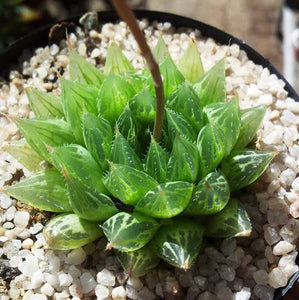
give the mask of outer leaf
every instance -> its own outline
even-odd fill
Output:
[[[263,105],[248,109],[241,111],[241,126],[239,136],[237,141],[235,145],[235,149],[240,149],[246,147],[253,138],[255,136],[256,132],[260,126],[264,117],[266,111],[265,107]]]
[[[277,153],[277,152],[258,151],[250,150],[244,149],[246,150],[236,150],[231,153],[231,155],[222,161],[221,168],[229,183],[231,191],[237,190],[249,185],[258,179],[264,172],[270,163]]]
[[[13,185],[4,187],[3,191],[7,194],[27,204],[39,209],[54,212],[71,212],[72,210],[68,200],[67,193],[63,176],[55,169],[49,169],[42,172],[40,172]]]
[[[164,60],[160,65],[160,71],[163,78],[163,83],[165,99],[167,99],[178,87],[181,84],[185,81],[184,77],[178,69],[170,57]]]
[[[160,259],[147,247],[143,247],[143,248],[133,251],[127,252],[123,252],[115,250],[116,255],[122,266],[130,276],[139,277],[146,275],[147,273],[158,265]]]
[[[62,103],[65,116],[67,121],[71,126],[77,141],[81,144],[83,144],[82,119],[83,111],[87,111],[97,115],[97,107],[96,100],[98,93],[98,89],[91,86],[88,86],[77,83],[72,82],[65,79],[61,77],[62,97]]]
[[[29,87],[25,89],[25,91],[27,96],[30,104],[30,106],[34,113],[36,117],[55,118],[63,118],[64,116],[62,107],[60,97],[52,93],[48,93],[31,87]]]
[[[115,42],[112,42],[109,47],[107,53],[105,67],[105,73],[107,74],[111,72],[115,74],[120,75],[125,72],[128,71],[132,71],[134,72],[135,70],[130,61],[129,61]]]
[[[126,165],[139,170],[143,170],[143,167],[141,162],[139,158],[129,144],[129,142],[123,137],[121,133],[117,130],[116,132],[114,141],[112,147],[110,157],[110,159],[113,163],[118,164]]]
[[[86,185],[91,187],[101,193],[108,193],[102,181],[102,171],[100,167],[87,150],[81,146],[77,145],[69,145],[53,148],[51,152],[52,161],[56,168],[60,170],[64,173],[66,172],[71,176],[81,181]]]
[[[184,53],[178,64],[178,67],[181,72],[184,76],[189,82],[194,83],[198,81],[204,74],[204,71],[199,51],[195,41],[192,39],[188,47]]]
[[[163,38],[160,36],[158,40],[157,44],[154,50],[154,55],[156,60],[159,64],[163,62],[164,62],[165,59],[170,57],[170,56],[167,45],[166,44]]]
[[[205,106],[212,103],[221,102],[225,101],[226,97],[225,78],[225,61],[226,60],[222,59],[212,68],[202,76],[198,82],[193,85],[193,86],[201,101],[201,107]]]
[[[68,189],[70,204],[73,210],[80,218],[85,219],[92,221],[104,221],[118,212],[118,211],[113,202],[109,197],[104,194],[98,192],[94,189],[83,184],[82,182],[66,173],[64,174]]]
[[[186,270],[190,268],[194,262],[199,252],[202,242],[204,228],[195,221],[184,218],[177,218],[179,219],[174,219],[172,224],[161,227],[149,245],[156,255],[157,255],[168,263],[176,267],[181,268]]]
[[[81,219],[75,214],[59,214],[51,219],[44,229],[43,233],[48,247],[52,249],[63,250],[68,250],[78,248],[83,246],[103,236],[103,232],[97,223]]]
[[[71,51],[69,55],[70,62],[69,65],[69,69],[70,77],[71,81],[78,82],[82,84],[85,84],[94,86],[98,88],[100,87],[105,77],[105,75],[98,69],[90,63],[88,62],[74,51]]]
[[[3,144],[2,149],[7,152],[12,156],[27,169],[32,172],[36,172],[41,171],[44,169],[41,164],[43,160],[43,158],[39,155],[32,149],[30,147],[26,142],[25,140],[19,140],[15,141],[11,141],[8,143]]]
[[[155,96],[151,93],[149,89],[143,89],[130,100],[129,103],[130,110],[132,111],[134,118],[136,118],[139,122],[144,123],[153,123],[155,119],[156,113],[156,100]]]
[[[50,160],[50,156],[46,146],[47,145],[54,147],[57,146],[74,142],[75,139],[73,135],[72,130],[69,124],[62,120],[56,119],[28,119],[12,118],[18,127],[25,138],[27,142],[31,147],[34,150],[41,156],[48,161]]]
[[[181,213],[187,206],[191,198],[194,186],[187,182],[179,181],[174,182],[169,182],[160,185],[154,188],[147,192],[145,196],[137,203],[135,209],[143,214],[157,218],[170,218],[175,216]]]
[[[112,139],[113,133],[109,122],[100,116],[98,117],[88,112],[83,115],[83,135],[85,144],[87,149],[100,166],[101,166],[102,170],[106,170],[108,166],[107,161],[110,155]]]
[[[225,148],[226,146],[224,136],[222,130],[212,124],[208,124],[203,127],[198,136],[197,142],[197,146],[199,151],[200,161],[200,165],[199,167],[200,171],[199,173],[201,178],[212,171],[215,170],[221,161],[224,155]]]
[[[182,181],[194,182],[197,179],[199,167],[199,153],[196,145],[188,140],[182,136],[177,135],[174,141],[167,168],[167,174],[166,172],[167,181],[181,180]]]
[[[200,107],[200,100],[194,90],[190,85],[186,84],[181,84],[178,88],[173,94],[171,94],[166,104],[170,108],[174,111],[180,113],[192,126],[194,130],[197,134],[203,126],[203,118],[202,111]]]
[[[120,200],[124,203],[130,205],[134,205],[151,189],[159,184],[151,177],[148,174],[125,165],[111,164],[111,169],[107,176],[103,179],[106,187],[113,196]]]
[[[133,97],[135,92],[133,88],[126,80],[121,77],[114,74],[110,73],[104,81],[100,90],[98,98],[98,108],[101,115],[106,119],[113,125],[114,125],[116,121],[119,117],[124,109],[128,101]]]
[[[199,215],[207,215],[214,214],[220,211],[225,207],[229,200],[230,192],[228,182],[222,174],[218,172],[211,172],[201,180],[196,187],[195,192],[187,208],[184,212],[184,215],[188,215],[192,216]]]
[[[109,242],[107,248],[109,249],[114,248],[123,251],[132,251],[137,250],[141,248],[147,244],[152,238],[156,232],[160,225],[156,220],[147,216],[137,213],[132,213],[120,212],[110,218],[101,226]]]
[[[158,143],[151,135],[151,141],[149,149],[145,159],[145,168],[147,173],[154,178],[160,183],[165,182],[166,178],[166,171],[168,159],[168,154]]]
[[[236,199],[231,199],[227,205],[223,210],[207,219],[205,235],[210,237],[225,238],[230,238],[240,236],[250,236],[251,232],[251,223],[246,211]]]
[[[241,115],[239,107],[238,100],[236,99],[229,102],[214,103],[206,106],[204,110],[208,118],[210,123],[218,126],[223,131],[225,138],[226,143],[225,156],[229,155],[235,144],[238,138],[240,132],[241,124]]]
[[[191,125],[182,115],[171,110],[166,110],[167,123],[168,127],[168,134],[169,134],[172,141],[174,141],[176,135],[178,134],[187,138],[191,140],[191,141],[195,141],[196,139],[196,134],[192,126]]]

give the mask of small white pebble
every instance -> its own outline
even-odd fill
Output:
[[[98,272],[97,277],[97,282],[102,285],[107,286],[114,286],[115,284],[115,277],[113,273],[107,269],[103,269],[102,271]]]
[[[22,243],[22,247],[25,249],[31,249],[34,244],[33,240],[30,238],[25,239]]]
[[[109,288],[106,287],[101,285],[97,285],[95,289],[95,293],[97,297],[98,298],[96,299],[103,300],[109,297],[110,293],[110,292]]]
[[[73,280],[72,276],[70,274],[62,273],[58,275],[58,279],[59,279],[60,286],[70,286],[72,284]]]
[[[294,191],[299,192],[299,177],[297,177],[292,183],[292,185],[291,185],[294,190]]]
[[[116,300],[125,300],[126,298],[126,291],[123,286],[119,286],[115,288],[112,291],[112,298]]]
[[[84,56],[82,57],[86,56],[87,47],[86,47],[85,43],[81,43],[83,42],[79,43],[78,50],[79,55]]]
[[[45,79],[47,76],[47,69],[44,67],[39,67],[37,70],[38,75],[41,79]]]
[[[35,234],[42,230],[43,229],[43,225],[41,223],[38,223],[34,224],[31,228],[30,226],[29,230],[31,234]]]
[[[268,281],[268,272],[267,272],[264,270],[259,270],[252,273],[253,278],[257,284],[263,285],[267,285]]]
[[[81,264],[86,258],[86,254],[84,250],[82,248],[78,248],[73,250],[69,253],[68,254],[65,262],[68,264],[75,265]]]
[[[95,280],[92,275],[88,272],[84,272],[80,277],[81,287],[82,285],[82,291],[84,294],[87,293],[91,292],[95,288],[97,284]]]
[[[283,255],[288,253],[294,250],[296,246],[286,241],[281,241],[273,247],[273,254],[276,255]]]
[[[92,50],[94,51],[91,52],[91,58],[95,58],[100,56],[101,52],[100,49],[96,48]]]
[[[15,214],[14,219],[14,223],[16,226],[17,227],[21,228],[25,228],[28,224],[30,216],[31,215],[27,212],[23,211],[17,211]]]
[[[288,279],[283,271],[279,268],[274,268],[269,274],[269,286],[270,284],[273,288],[277,288],[282,287],[286,285],[288,281]]]
[[[41,292],[45,295],[50,297],[51,296],[52,296],[54,292],[54,288],[48,283],[45,283],[41,288]]]
[[[251,295],[250,288],[245,287],[243,288],[239,292],[235,293],[234,298],[234,300],[249,300]]]
[[[59,52],[59,48],[56,44],[52,44],[50,47],[50,53],[53,57],[54,56]]]

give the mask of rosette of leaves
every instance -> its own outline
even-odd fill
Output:
[[[90,64],[73,51],[70,52],[69,79],[61,78],[61,97],[31,88],[26,91],[35,119],[12,118],[26,139],[5,145],[5,150],[18,159],[33,174],[18,183],[4,188],[6,193],[34,207],[56,213],[43,231],[50,249],[71,249],[82,246],[105,235],[108,241],[107,249],[114,249],[122,265],[131,275],[142,276],[157,265],[160,259],[178,268],[188,269],[194,262],[200,250],[204,236],[224,238],[250,235],[251,225],[247,213],[236,197],[232,197],[233,192],[252,184],[264,171],[276,153],[252,150],[246,147],[253,138],[262,121],[265,110],[263,106],[240,111],[238,100],[226,101],[225,82],[225,60],[220,60],[210,71],[204,72],[196,43],[192,41],[177,66],[171,58],[164,41],[160,39],[154,51],[163,79],[166,107],[161,141],[155,140],[152,135],[156,111],[156,101],[153,83],[148,70],[137,72],[115,43],[108,48],[104,73]]]

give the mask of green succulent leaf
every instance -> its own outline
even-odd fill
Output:
[[[246,211],[239,202],[235,199],[230,199],[229,203],[226,206],[223,210],[218,213],[207,218],[207,223],[205,224],[206,230],[205,235],[209,237],[226,238],[238,237],[243,236],[250,236],[251,232],[251,223]]]
[[[157,186],[148,191],[142,199],[136,204],[135,210],[144,214],[150,216],[157,218],[171,218],[181,213],[187,206],[191,198],[194,186],[190,183],[181,181],[177,181],[175,182],[168,182]]]
[[[98,93],[98,89],[97,89],[92,86],[88,86],[77,83],[72,82],[62,78],[60,78],[62,91],[61,94],[63,108],[64,112],[67,122],[71,125],[74,135],[79,144],[84,144],[83,138],[82,125],[82,116],[84,111],[87,111],[96,115],[98,114],[96,101]]]
[[[168,133],[172,142],[174,140],[177,134],[183,136],[192,141],[196,141],[196,133],[190,123],[180,114],[172,110],[168,109],[166,111],[167,124],[168,128]]]
[[[57,170],[53,169],[49,169],[35,174],[30,177],[23,179],[19,182],[13,185],[4,187],[3,192],[21,201],[38,209],[54,212],[71,212],[72,210],[68,200],[66,187],[65,182],[63,177]]]
[[[201,108],[209,104],[225,101],[226,97],[225,78],[225,61],[226,60],[222,59],[212,68],[202,76],[198,82],[193,85],[193,87],[198,95],[200,99],[201,103]]]
[[[144,172],[140,171],[128,166],[124,165],[114,164],[112,162],[110,172],[105,176],[104,181],[106,187],[113,196],[120,200],[124,203],[128,205],[134,205],[150,190],[156,186],[158,186],[158,182]]]
[[[171,224],[161,227],[158,231],[155,236],[152,240],[149,245],[155,254],[171,265],[186,270],[190,268],[198,255],[202,243],[204,228],[195,221],[185,218],[178,218],[173,220]]]
[[[141,74],[129,71],[128,71],[124,73],[123,76],[130,85],[134,88],[135,92],[135,94],[139,93],[141,90],[148,86],[148,82],[150,75],[151,74]]]
[[[103,171],[107,169],[108,167],[107,159],[109,158],[111,149],[112,140],[113,136],[112,129],[109,122],[100,116],[96,116],[90,113],[86,112],[83,116],[83,134],[85,145],[87,149],[100,166]]]
[[[178,64],[178,67],[180,71],[189,82],[194,83],[196,82],[204,75],[204,71],[199,51],[197,46],[195,40],[192,39],[188,47],[184,53]]]
[[[200,179],[206,175],[216,169],[219,164],[223,158],[226,145],[225,142],[225,138],[223,133],[221,129],[216,126],[211,124],[208,124],[203,127],[199,133],[197,141],[197,146],[199,151],[200,161],[199,165],[199,169]]]
[[[41,118],[39,117],[50,118],[62,118],[65,116],[64,115],[61,102],[60,97],[52,93],[48,93],[31,87],[29,87],[25,89],[26,94],[30,104],[30,106],[36,117]]]
[[[123,136],[129,143],[131,147],[135,148],[135,151],[138,147],[136,132],[136,127],[135,123],[133,119],[132,113],[128,105],[127,105],[119,117],[116,123],[116,125],[119,131]]]
[[[48,161],[50,161],[50,155],[46,146],[47,145],[53,147],[74,142],[75,139],[70,125],[64,121],[59,119],[30,119],[12,118],[15,123],[20,130],[22,134],[31,148],[42,157]]]
[[[41,163],[45,160],[38,154],[27,144],[25,140],[17,140],[15,141],[11,141],[4,144],[3,143],[2,149],[8,153],[12,156],[20,163],[26,168],[30,171],[35,173],[36,172],[41,171],[44,169]]]
[[[163,83],[165,99],[167,99],[178,87],[181,84],[185,81],[185,79],[181,72],[178,69],[170,57],[167,57],[160,65],[160,71],[163,78]]]
[[[229,155],[234,146],[237,141],[240,132],[241,124],[241,115],[239,107],[238,100],[237,99],[227,102],[214,103],[206,106],[204,109],[210,123],[216,125],[221,129],[224,134],[225,139],[226,143],[225,156]]]
[[[200,105],[200,100],[194,90],[190,85],[186,84],[181,84],[175,92],[171,94],[166,103],[167,107],[171,108],[172,110],[181,114],[192,126],[194,130],[197,134],[204,124],[203,116],[202,111]]]
[[[103,236],[103,231],[96,222],[93,222],[79,218],[76,214],[59,214],[51,219],[45,227],[43,232],[48,248],[52,249],[61,250],[68,250],[78,248],[90,243],[99,238]]]
[[[101,115],[110,122],[113,127],[116,121],[119,117],[124,109],[129,100],[133,97],[135,93],[134,89],[126,80],[119,76],[112,73],[110,73],[106,78],[103,83],[99,93],[98,100],[98,109]]]
[[[160,260],[158,256],[157,256],[146,246],[142,248],[134,251],[126,252],[119,251],[115,250],[116,255],[119,261],[122,266],[130,276],[136,277],[140,277],[145,275],[150,271],[157,266]]]
[[[127,71],[132,71],[134,72],[135,70],[131,63],[126,57],[123,53],[121,49],[119,48],[115,42],[112,42],[109,47],[107,53],[105,67],[105,73],[108,74],[112,72],[113,73],[119,75]]]
[[[161,183],[165,182],[166,178],[166,172],[168,160],[168,154],[151,135],[151,141],[150,146],[145,159],[145,169],[148,174],[152,177],[156,179],[159,183]]]
[[[195,189],[195,191],[187,208],[184,212],[184,215],[192,216],[201,215],[209,215],[214,214],[220,211],[225,207],[229,200],[230,194],[229,184],[226,179],[221,173],[217,172],[212,172],[205,176],[198,184]]]
[[[114,215],[118,211],[113,202],[107,195],[98,192],[93,188],[86,185],[77,179],[71,176],[65,172],[64,174],[67,185],[70,204],[73,210],[80,218],[85,219],[92,221],[98,221],[96,222],[104,221]]]
[[[79,145],[68,145],[64,146],[56,147],[50,150],[51,154],[52,161],[54,165],[57,169],[62,171],[62,173],[66,173],[75,178],[81,181],[86,185],[91,187],[101,193],[107,194],[107,191],[102,181],[102,172],[101,168],[91,155],[86,149]]]
[[[136,169],[140,170],[144,170],[141,162],[139,158],[132,148],[131,147],[129,143],[122,135],[117,129],[116,131],[115,138],[112,147],[110,155],[110,160],[115,164],[119,164],[129,166]]]
[[[83,84],[95,86],[95,87],[100,88],[105,77],[105,75],[98,69],[90,63],[88,62],[75,51],[70,51],[69,58],[70,61],[69,66],[69,72],[71,81],[76,82]]]
[[[111,249],[114,248],[121,251],[132,251],[137,250],[141,248],[147,244],[152,238],[155,234],[160,225],[155,219],[143,215],[135,212],[136,213],[119,212],[110,218],[105,222],[101,226],[105,235],[109,242],[107,249]]]
[[[260,126],[263,120],[266,110],[266,108],[262,105],[256,107],[244,110],[241,111],[241,126],[239,136],[234,148],[237,149],[241,149],[247,146],[251,140],[252,140]]]
[[[166,44],[163,38],[160,36],[158,40],[157,44],[154,50],[154,55],[156,60],[159,64],[165,61],[165,59],[169,58],[170,56],[167,45]]]
[[[278,152],[258,151],[246,149],[242,149],[240,150],[234,150],[229,157],[226,158],[222,161],[221,168],[229,183],[231,191],[237,190],[249,185],[258,179],[264,172],[270,163],[277,153]]]
[[[166,177],[168,181],[173,181],[178,180],[182,181],[193,182],[197,179],[199,168],[199,153],[196,145],[185,138],[183,136],[177,135],[173,143],[173,146],[168,163]]]
[[[129,101],[129,106],[132,113],[134,117],[138,122],[147,124],[148,123],[150,124],[154,122],[156,114],[156,99],[149,89],[143,89],[137,94]]]

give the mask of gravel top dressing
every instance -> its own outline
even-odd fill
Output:
[[[279,151],[262,178],[238,195],[252,220],[253,229],[250,237],[225,240],[208,240],[194,266],[188,271],[174,269],[162,263],[155,270],[140,278],[128,278],[111,251],[104,251],[107,242],[105,238],[81,248],[70,251],[55,251],[46,249],[42,231],[45,224],[49,219],[49,213],[38,211],[1,193],[0,198],[0,253],[1,259],[0,272],[1,276],[0,287],[1,300],[12,299],[130,299],[191,299],[205,300],[220,299],[224,300],[273,299],[274,289],[285,286],[290,278],[299,268],[295,263],[299,233],[299,180],[298,174],[299,158],[298,131],[299,119],[299,103],[289,98],[284,88],[285,83],[266,69],[248,60],[246,53],[240,49],[238,45],[223,46],[216,44],[213,39],[203,39],[199,31],[188,29],[174,29],[170,23],[150,23],[143,19],[140,24],[152,48],[156,45],[158,38],[162,35],[169,48],[172,59],[177,62],[188,45],[191,38],[195,40],[200,50],[205,71],[209,70],[219,60],[226,56],[226,88],[229,101],[237,95],[242,109],[253,107],[262,104],[267,107],[266,115],[257,136],[255,145],[258,150]],[[60,95],[60,88],[57,72],[67,77],[68,71],[68,49],[65,41],[61,41],[59,45],[54,44],[36,50],[30,59],[30,52],[22,56],[22,72],[10,71],[10,82],[1,84],[0,89],[0,112],[10,116],[33,117],[23,88],[31,86]],[[72,48],[89,61],[103,69],[108,45],[114,40],[137,69],[143,69],[144,62],[135,40],[125,24],[121,22],[117,24],[104,24],[100,31],[92,30],[87,34],[79,27],[69,37]],[[1,148],[0,153],[0,187],[18,180],[23,176],[28,176],[29,172],[13,158]],[[19,140],[21,136],[16,126],[5,117],[0,116],[0,146],[5,145],[6,141]]]

